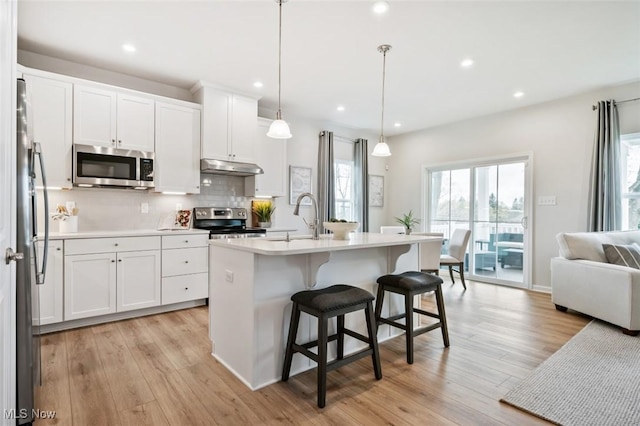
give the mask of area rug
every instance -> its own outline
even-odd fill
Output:
[[[501,401],[541,418],[560,425],[599,425],[640,425],[640,336],[635,337],[624,335],[619,328],[594,320],[549,358],[533,371],[531,375],[504,396]]]

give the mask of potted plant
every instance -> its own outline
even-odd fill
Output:
[[[271,219],[272,215],[275,210],[275,207],[271,201],[254,201],[252,211],[256,215],[258,222],[258,226],[262,228],[269,228],[271,225]]]
[[[406,235],[407,234],[409,236],[414,226],[420,223],[420,219],[413,217],[412,209],[411,211],[410,209],[409,213],[405,214],[400,218],[401,217],[395,217],[395,220],[399,223],[404,226]]]

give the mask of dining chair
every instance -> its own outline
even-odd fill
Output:
[[[464,260],[467,247],[471,232],[470,230],[460,229],[455,229],[451,237],[449,243],[448,254],[444,254],[440,256],[440,266],[448,266],[452,282],[455,284],[453,273],[456,266],[459,268],[456,272],[458,272],[464,288],[466,291],[466,286],[464,278]]]
[[[380,226],[380,233],[383,234],[404,234],[406,229],[402,226]]]
[[[420,271],[423,272],[433,273],[439,275],[441,251],[442,248],[444,233],[426,232],[415,232],[411,235],[415,235],[437,237],[427,242],[419,243],[419,263]]]

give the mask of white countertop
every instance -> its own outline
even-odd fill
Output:
[[[158,230],[149,229],[145,230],[129,230],[107,231],[94,231],[70,233],[62,233],[52,232],[49,237],[51,240],[70,239],[97,238],[120,237],[158,236],[169,235],[185,235],[208,234],[210,231],[197,229],[185,230]]]
[[[320,240],[313,240],[305,236],[292,236],[290,241],[282,241],[282,238],[268,238],[225,239],[210,240],[210,245],[217,246],[264,255],[290,255],[334,251],[391,246],[397,245],[412,244],[429,241],[433,239],[439,239],[439,237],[414,235],[367,233],[350,233],[350,240],[333,240],[330,235],[322,235]]]

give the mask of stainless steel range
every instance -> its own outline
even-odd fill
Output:
[[[213,207],[196,207],[193,212],[194,222],[193,227],[199,229],[209,230],[211,239],[241,238],[266,237],[266,230],[262,228],[254,228],[246,226],[248,215],[247,209],[243,208]]]

